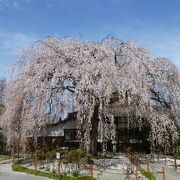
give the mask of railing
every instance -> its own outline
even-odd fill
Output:
[[[162,180],[166,180],[166,177],[167,173],[165,169],[165,167],[168,168],[167,161],[167,157],[168,156],[164,155],[159,156],[159,154],[157,155],[152,155],[154,154],[148,155],[138,154],[128,153],[127,155],[130,161],[130,166],[129,164],[130,170],[127,170],[127,174],[129,173],[130,172],[135,174],[136,178],[136,180],[139,180],[139,172],[140,168],[142,168],[146,170],[148,172],[150,172],[156,175],[159,174],[162,178]],[[173,166],[175,171],[177,171],[179,165],[177,163],[176,155],[170,157],[171,159],[171,163],[173,160],[173,164],[170,166]],[[127,175],[127,179],[128,179],[128,175]],[[163,157],[163,162],[162,160]],[[160,161],[161,158],[161,163]]]

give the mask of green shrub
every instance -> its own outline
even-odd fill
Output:
[[[0,161],[9,159],[10,157],[6,155],[0,155]]]
[[[48,151],[46,154],[47,157],[51,162],[54,158],[55,160],[56,155],[56,151]]]
[[[87,155],[86,151],[80,148],[79,147],[76,151],[80,154],[81,158],[88,156]]]
[[[6,142],[4,137],[3,137],[1,133],[0,134],[0,152],[3,152],[3,154],[6,150]]]
[[[12,166],[12,170],[18,172],[23,172],[29,174],[34,174],[34,169],[30,169],[19,164],[13,164]],[[67,174],[65,174],[63,175],[62,173],[62,180],[90,180],[90,177],[88,176],[81,176],[75,177],[71,176],[67,176]],[[36,175],[40,176],[47,177],[51,179],[58,179],[58,177],[57,173],[53,173],[47,172],[38,171],[38,174]],[[94,180],[96,180],[95,177]]]
[[[176,153],[178,158],[180,158],[180,146],[177,146],[175,149]]]
[[[22,166],[19,164],[13,164],[12,166],[12,170],[18,172],[24,172],[30,174],[34,174],[34,170],[32,169],[30,169],[26,167]]]
[[[90,180],[91,179],[90,176],[81,176],[77,177],[69,176],[65,176],[67,177],[62,177],[62,180]],[[92,179],[97,180],[95,178]]]
[[[57,179],[58,177],[59,176],[55,173],[52,173],[39,171],[38,174],[38,176],[49,177],[47,178],[53,179]]]
[[[62,180],[77,180],[77,177],[68,176],[64,176],[63,175]]]
[[[72,163],[78,163],[81,159],[82,158],[86,156],[86,152],[83,150],[79,148],[79,149],[70,150],[66,155],[66,158],[67,162]]]
[[[61,147],[57,147],[59,148],[56,148],[56,152],[60,152],[64,151]]]
[[[73,171],[72,174],[74,177],[78,177],[80,174],[80,172],[76,170],[77,171]]]
[[[149,172],[142,168],[140,168],[140,170],[141,174],[147,178],[149,180],[156,180],[156,179],[155,175],[151,172]]]
[[[49,150],[47,146],[43,146],[41,150],[42,153],[45,157],[46,154]]]
[[[64,172],[63,171],[62,176],[66,177],[68,174],[67,172]]]
[[[33,155],[33,157],[32,157],[34,161],[39,160],[41,160],[45,158],[44,154],[42,150],[36,150]]]
[[[34,174],[34,169],[30,169],[19,164],[13,164],[12,166],[12,170],[18,172],[23,172],[29,174]],[[38,176],[49,177],[47,178],[53,179],[57,179],[58,177],[59,176],[55,173],[51,173],[47,172],[38,171]]]
[[[82,176],[77,178],[79,180],[90,180],[91,179],[90,176]],[[96,178],[92,178],[95,180],[96,180]]]

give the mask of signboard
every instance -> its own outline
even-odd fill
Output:
[[[60,159],[60,153],[58,151],[56,154],[56,159]]]

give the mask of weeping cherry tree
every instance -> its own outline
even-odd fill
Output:
[[[40,129],[45,128],[49,125],[50,121],[48,117],[56,116],[59,120],[62,113],[77,112],[77,127],[78,137],[82,147],[92,154],[96,154],[98,137],[102,137],[102,141],[115,140],[116,136],[116,128],[113,114],[110,110],[113,96],[115,96],[119,105],[119,113],[121,116],[121,106],[126,103],[126,114],[132,122],[131,115],[135,116],[139,127],[143,127],[144,119],[151,127],[150,140],[155,145],[165,143],[173,146],[178,141],[180,122],[180,75],[175,65],[167,59],[152,59],[150,53],[146,50],[132,43],[126,43],[114,38],[106,38],[100,42],[94,42],[77,40],[70,38],[60,39],[51,37],[34,43],[28,49],[23,50],[18,63],[21,67],[19,72],[8,84],[6,91],[7,100],[6,103],[6,110],[1,125],[5,131],[7,137],[8,143],[12,144],[18,140],[24,140],[30,135],[36,137]]]

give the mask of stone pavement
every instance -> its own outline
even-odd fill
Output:
[[[30,175],[23,173],[19,173],[12,171],[11,167],[12,163],[8,162],[4,163],[0,162],[0,180],[49,180],[49,178],[41,177]]]
[[[176,172],[173,167],[170,167],[164,166],[165,168],[165,172],[166,180],[180,180],[180,174],[177,170]],[[154,168],[150,168],[150,171],[154,172],[154,173],[156,176],[158,180],[162,180],[163,178],[162,169],[162,165],[157,163],[149,165]]]

